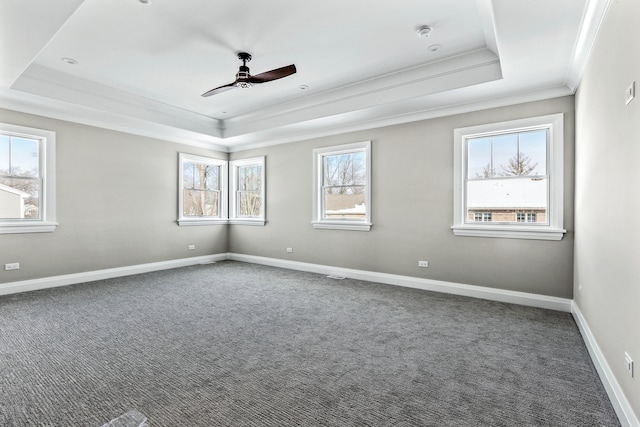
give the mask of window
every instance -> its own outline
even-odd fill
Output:
[[[13,233],[49,232],[54,231],[57,225],[55,221],[55,132],[0,123],[0,233],[8,234]]]
[[[205,225],[215,223],[227,223],[227,195],[226,191],[227,161],[201,156],[180,153],[179,158],[179,217],[178,221],[179,225]]]
[[[454,220],[453,231],[455,235],[553,240],[560,240],[564,234],[563,224],[563,114],[545,116],[458,129],[455,130]]]
[[[492,221],[492,213],[490,212],[474,212],[474,221],[477,222],[488,222]]]
[[[537,222],[537,213],[535,212],[517,212],[517,222],[529,222],[533,223]]]
[[[357,143],[324,148],[314,149],[314,218],[312,223],[315,228],[367,231],[371,230],[371,198],[370,194],[371,172],[371,141]]]
[[[230,215],[230,223],[234,224],[261,225],[265,224],[265,157],[254,158],[231,161],[231,192]]]

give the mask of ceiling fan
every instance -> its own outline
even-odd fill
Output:
[[[235,81],[229,84],[218,87],[205,92],[202,96],[206,97],[236,88],[242,88],[246,89],[252,87],[253,84],[263,83],[279,79],[296,73],[296,68],[294,64],[269,71],[253,76],[250,74],[249,69],[246,65],[252,58],[251,54],[244,52],[238,52],[237,57],[244,63],[239,68]]]

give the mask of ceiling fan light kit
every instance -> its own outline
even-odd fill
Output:
[[[250,88],[255,84],[263,83],[279,79],[293,74],[297,72],[295,65],[293,64],[252,76],[249,69],[246,64],[252,60],[252,55],[246,52],[239,52],[236,57],[244,63],[239,68],[239,70],[236,75],[236,80],[232,83],[215,88],[201,95],[206,97],[235,88],[241,88],[246,89]]]

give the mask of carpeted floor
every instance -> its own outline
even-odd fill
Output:
[[[333,280],[320,275],[229,261],[191,267],[0,297],[0,426],[99,426],[134,408],[146,416],[150,426],[615,426],[619,423],[570,314],[353,280]]]

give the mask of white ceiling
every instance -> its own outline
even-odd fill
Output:
[[[251,1],[247,0],[154,0],[148,5],[136,0],[2,0],[0,7],[1,46],[0,107],[230,151],[385,125],[570,94],[575,90],[591,46],[610,0],[397,0],[393,1],[349,0],[296,1],[292,0]],[[205,98],[199,96],[210,89],[232,82],[240,64],[235,54],[240,51],[250,52],[254,59],[248,64],[253,75],[294,63],[298,71],[294,75],[245,90],[237,89]],[[419,38],[415,30],[426,24],[434,28],[429,38]],[[73,66],[60,60],[66,56],[79,62]]]

